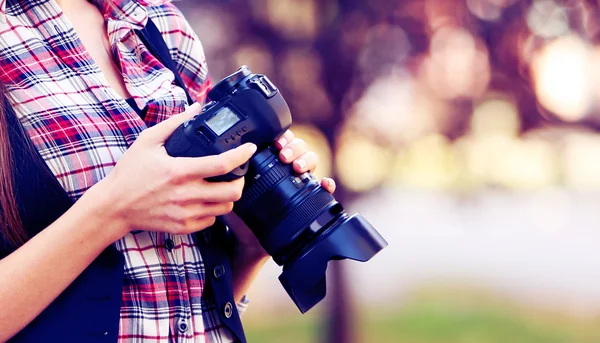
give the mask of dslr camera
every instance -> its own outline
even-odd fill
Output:
[[[323,299],[327,293],[325,277],[327,265],[330,260],[350,259],[365,262],[386,246],[387,242],[365,218],[359,214],[349,215],[335,198],[323,188],[311,173],[296,174],[291,165],[283,164],[278,157],[278,151],[272,144],[292,125],[292,118],[289,108],[279,90],[266,76],[252,73],[248,67],[242,66],[239,70],[219,82],[208,94],[210,101],[199,114],[179,127],[166,142],[165,147],[170,155],[176,157],[198,157],[219,154],[249,141],[257,145],[258,150],[248,162],[230,173],[209,181],[225,181],[245,177],[245,185],[241,199],[234,204],[234,211],[252,231],[263,247],[283,269],[279,278],[284,288],[303,314]]]

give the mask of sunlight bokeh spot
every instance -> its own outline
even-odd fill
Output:
[[[535,89],[539,101],[543,106],[557,115],[565,121],[577,121],[585,117],[592,102],[592,92],[593,76],[589,50],[585,43],[580,38],[573,36],[566,36],[553,41],[543,48],[533,61],[532,68]]]

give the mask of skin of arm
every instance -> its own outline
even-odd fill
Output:
[[[109,245],[126,233],[126,225],[116,218],[112,217],[110,209],[111,204],[106,202],[106,197],[90,189],[72,208],[52,224],[10,255],[0,261],[0,277],[11,282],[0,282],[0,328],[0,342],[4,342],[21,330],[47,307],[80,273]]]
[[[114,210],[116,198],[107,196],[111,189],[92,187],[63,216],[10,255],[0,261],[0,278],[13,281],[0,283],[0,328],[0,342],[6,341],[20,331],[47,307],[108,246],[125,235],[132,228],[130,223]],[[232,256],[233,282],[235,299],[239,301],[247,291],[255,277],[269,257],[250,231],[243,223],[235,227],[236,247]],[[304,142],[295,140],[290,131],[284,134],[294,155],[282,157],[283,162],[291,163],[302,159],[306,162],[304,166],[294,165],[295,170],[307,169],[314,170],[317,162],[316,155],[308,151]],[[187,211],[180,216],[198,216],[202,213],[202,221],[196,221],[193,226],[176,229],[174,233],[181,234],[196,231],[211,224],[214,217],[224,210],[222,206],[217,209],[213,208],[209,211],[197,209]],[[97,16],[96,9],[91,7],[83,0],[69,2],[57,1],[66,13],[78,13],[70,18]],[[179,125],[178,120],[166,130],[165,135]],[[90,32],[89,21],[85,26],[87,30],[77,30],[82,33]],[[103,67],[103,72],[108,75],[112,75],[109,67]],[[123,89],[117,84],[111,81],[111,86],[118,90]],[[333,181],[324,180],[324,185],[334,185]],[[97,29],[102,30],[102,21],[98,20]],[[287,144],[280,144],[279,148],[283,149]],[[228,202],[225,208],[230,208],[232,203]],[[101,56],[95,56],[97,60],[102,61]],[[87,42],[86,35],[81,37]],[[219,190],[214,194],[223,194]],[[330,187],[326,186],[328,190],[333,191]],[[117,189],[114,194],[120,194]],[[143,224],[140,228],[147,228]]]
[[[184,114],[175,116],[144,131],[107,176],[92,187],[62,216],[22,246],[0,261],[0,342],[4,342],[21,330],[37,316],[77,278],[105,248],[134,229],[144,229],[175,234],[190,234],[201,230],[213,224],[216,217],[230,212],[234,202],[240,198],[244,180],[218,183],[205,182],[205,178],[226,174],[249,159],[256,150],[255,146],[247,144],[219,155],[190,159],[178,159],[168,156],[162,144],[178,126],[197,112],[201,107],[195,104]]]

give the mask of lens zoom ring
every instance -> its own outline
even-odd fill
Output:
[[[289,174],[285,167],[281,163],[276,163],[268,172],[257,179],[246,189],[244,190],[242,198],[239,201],[239,208],[248,208],[254,204],[263,194],[274,186],[279,181]]]
[[[270,231],[270,235],[264,237],[263,246],[272,247],[274,251],[268,251],[275,253],[282,248],[286,247],[294,236],[301,233],[314,217],[322,212],[327,206],[331,202],[335,200],[331,194],[322,189],[318,192],[310,196],[290,213],[277,227]]]

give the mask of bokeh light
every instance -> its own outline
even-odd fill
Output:
[[[490,72],[487,52],[467,30],[461,28],[445,27],[436,31],[432,38],[430,48],[430,56],[424,60],[424,71],[429,85],[439,97],[450,99],[461,97],[477,97],[484,93],[490,80]]]
[[[504,98],[500,95],[496,96],[491,95],[492,98],[482,102],[475,107],[470,126],[470,132],[473,137],[482,137],[495,136],[499,135],[509,137],[516,137],[520,131],[520,123],[519,114],[515,103],[509,99]]]
[[[533,60],[531,68],[534,78],[535,90],[539,101],[544,107],[567,121],[575,121],[584,118],[592,103],[592,91],[593,75],[589,49],[581,39],[575,36],[565,36],[552,41],[545,46]]]
[[[282,32],[288,39],[307,39],[315,36],[318,28],[318,24],[316,18],[317,5],[315,0],[267,0],[256,2],[255,10],[258,15]]]
[[[420,117],[414,113],[417,86],[409,74],[405,72],[399,73],[377,79],[369,86],[363,95],[350,111],[352,118],[351,122],[366,131],[370,131],[379,138],[389,143],[397,143],[409,141],[432,129],[434,124],[433,118],[426,113]]]
[[[335,163],[339,179],[349,189],[356,192],[362,192],[370,190],[382,184],[389,174],[393,160],[391,151],[376,144],[364,137],[358,132],[346,127],[340,134],[338,139],[336,157]]]
[[[564,35],[569,32],[569,26],[567,12],[564,7],[560,6],[559,2],[552,0],[535,0],[527,15],[527,23],[532,32],[544,38],[550,38]]]
[[[236,65],[244,65],[251,66],[251,70],[256,73],[259,73],[269,75],[273,74],[274,70],[273,65],[273,58],[265,45],[261,43],[254,44],[246,44],[242,46],[234,53],[233,57]]]
[[[411,144],[400,154],[396,157],[391,184],[405,188],[436,190],[437,189],[451,189],[455,188],[461,169],[457,157],[451,144],[447,138],[438,134],[431,134],[418,139]]]
[[[336,175],[339,190],[336,196],[350,212],[362,212],[392,244],[368,264],[351,264],[346,303],[349,317],[360,313],[362,331],[356,342],[486,343],[499,342],[600,342],[597,320],[600,309],[599,251],[597,246],[600,192],[600,11],[600,0],[435,0],[373,1],[261,0],[235,1],[198,0],[176,2],[190,18],[205,46],[213,81],[245,64],[267,75],[277,84],[293,112],[295,134],[305,139],[322,158],[316,176]],[[307,315],[299,317],[276,280],[279,270],[275,265],[249,295],[254,302],[243,320],[252,342],[279,342],[284,337],[303,343],[312,341],[337,342],[322,337],[325,324],[334,319],[326,305]],[[418,290],[433,286],[441,291],[442,297],[417,297]],[[467,287],[464,297],[451,286],[456,284]],[[472,288],[485,290],[480,298]]]
[[[483,20],[490,21],[495,21],[499,19],[502,14],[503,7],[493,1],[489,0],[466,0],[467,7],[474,15]]]
[[[600,178],[597,177],[600,175],[600,137],[594,134],[578,133],[566,136],[564,150],[565,167],[564,176],[565,183],[568,187],[585,191],[589,191],[600,190]]]
[[[514,103],[508,99],[497,97],[483,102],[476,107],[472,118],[470,134],[460,139],[457,145],[457,149],[464,160],[469,171],[467,183],[473,184],[502,186],[512,189],[532,189],[546,187],[556,182],[558,177],[557,158],[551,145],[540,139],[519,140],[518,135],[520,128],[518,112]]]
[[[364,81],[369,82],[374,78],[390,75],[395,70],[403,68],[405,60],[408,58],[411,48],[406,32],[400,27],[394,26],[387,24],[380,24],[369,29],[366,36],[365,43],[359,58],[359,64],[362,77]]]

